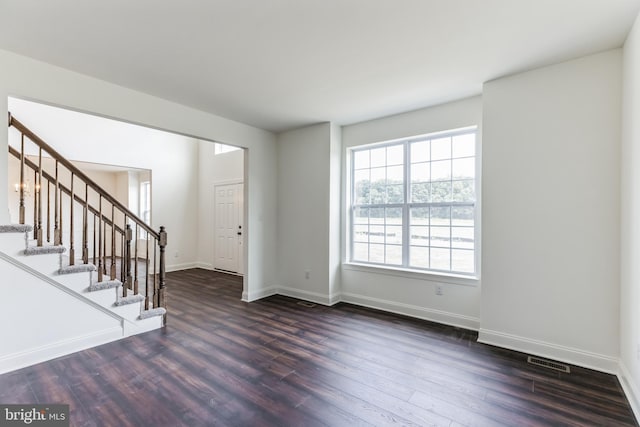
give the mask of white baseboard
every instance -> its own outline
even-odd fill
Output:
[[[341,300],[348,303],[386,311],[448,325],[476,331],[479,329],[479,319],[468,316],[406,304],[400,303],[359,295],[347,293],[341,293]]]
[[[190,262],[188,263],[187,263],[167,265],[165,269],[166,272],[170,272],[184,270],[190,269],[199,267],[197,262]]]
[[[324,294],[303,290],[292,288],[283,287],[279,287],[277,290],[277,294],[285,296],[299,299],[312,302],[323,305],[330,306],[342,300],[340,294],[336,294],[328,296]]]
[[[466,329],[477,331],[479,327],[479,319],[447,312],[411,305],[393,302],[385,300],[347,293],[337,293],[330,295],[292,288],[282,287],[270,287],[257,292],[253,292],[249,295],[243,293],[242,300],[248,302],[254,301],[269,296],[277,294],[312,302],[323,305],[331,306],[339,302],[344,302],[394,313]]]
[[[0,358],[0,374],[19,369],[69,354],[117,340],[123,338],[123,331],[122,326],[119,326],[94,333],[61,341],[43,346],[7,355]]]
[[[343,301],[341,292],[335,292],[329,296],[329,305],[331,306]]]
[[[191,263],[182,264],[175,266],[173,266],[171,271],[175,271],[182,270],[190,268],[198,268],[207,270],[212,271],[217,271],[223,273],[241,277],[245,274],[216,269],[212,263],[200,262],[195,262]]]
[[[214,270],[214,267],[212,263],[198,262],[195,263],[195,268],[199,268],[209,270]]]
[[[244,274],[236,272],[228,271],[220,269],[215,268],[211,271],[219,272],[220,273],[238,277],[244,277]]]
[[[278,288],[274,287],[269,287],[262,289],[248,293],[245,291],[243,291],[242,296],[242,301],[249,302],[255,301],[266,297],[274,295],[278,293]]]
[[[480,329],[479,334],[478,342],[538,356],[604,372],[613,374],[617,374],[619,369],[619,359],[615,357],[607,356],[578,349],[559,345],[496,331],[484,329]]]
[[[627,398],[629,402],[633,412],[637,420],[640,420],[640,392],[634,382],[632,377],[625,364],[620,360],[619,367],[619,371],[617,375],[620,383]]]

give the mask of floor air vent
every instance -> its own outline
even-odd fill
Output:
[[[317,304],[305,301],[300,301],[296,304],[306,307],[311,308],[311,307],[315,307],[316,305]]]
[[[530,356],[527,358],[528,363],[538,366],[547,368],[566,373],[570,373],[570,366],[557,362],[532,356]]]

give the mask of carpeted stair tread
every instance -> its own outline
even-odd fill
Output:
[[[145,300],[144,296],[140,295],[129,295],[131,296],[123,297],[119,298],[114,304],[116,305],[114,306],[122,306],[130,304],[132,304],[137,303]]]
[[[157,316],[162,316],[166,314],[166,309],[162,307],[152,309],[148,310],[143,310],[140,315],[139,318],[141,320]]]
[[[65,252],[66,248],[60,245],[59,246],[48,245],[44,246],[28,246],[24,251],[24,255],[31,256],[31,255],[54,254],[61,254]]]
[[[97,291],[107,289],[116,288],[122,285],[122,282],[116,279],[112,280],[104,280],[100,282],[96,282],[92,283],[89,287],[89,291]]]
[[[29,232],[33,230],[33,226],[26,224],[8,224],[4,225],[0,225],[0,233],[20,233]]]
[[[94,264],[88,263],[89,264],[79,263],[72,265],[67,265],[63,266],[58,270],[58,274],[62,275],[71,274],[82,272],[91,272],[97,270]]]

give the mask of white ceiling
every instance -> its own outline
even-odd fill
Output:
[[[183,0],[179,1],[155,0],[0,0],[0,49],[8,50],[238,121],[276,132],[326,120],[347,124],[445,102],[480,93],[483,82],[515,72],[621,46],[640,8],[640,0]]]

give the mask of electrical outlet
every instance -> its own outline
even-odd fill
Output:
[[[443,289],[442,285],[438,284],[435,287],[435,294],[439,296],[442,296],[443,294]]]
[[[308,279],[306,280],[310,279],[310,277],[311,271],[309,270],[305,270],[305,279]]]

